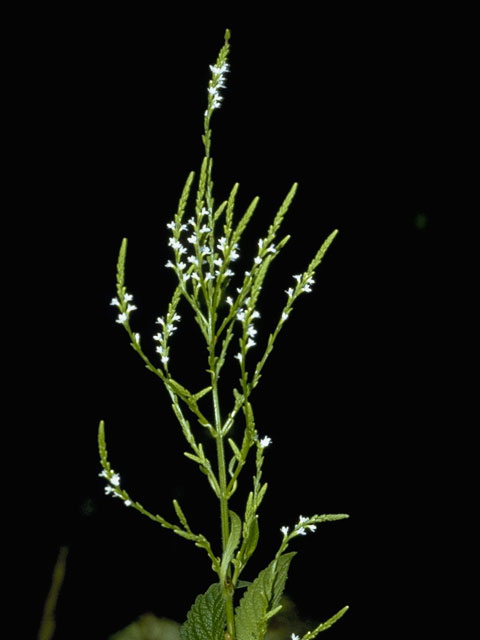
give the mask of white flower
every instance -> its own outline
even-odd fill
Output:
[[[250,349],[249,348],[256,345],[256,342],[252,339],[250,337],[246,345],[246,349]]]
[[[291,636],[291,640],[300,640],[300,636],[299,636],[294,633],[292,633]]]
[[[131,500],[127,499],[125,499],[124,502],[124,504],[126,507],[131,506],[132,502]]]
[[[265,448],[270,445],[272,441],[270,437],[266,436],[261,439],[259,444],[262,449]]]
[[[122,313],[120,314],[119,314],[116,320],[117,323],[121,323],[122,324],[126,322],[128,318],[126,313]]]
[[[282,312],[281,320],[284,321],[289,318],[289,314],[285,312]]]
[[[286,526],[284,526],[280,528],[281,532],[285,535],[283,536],[287,536],[289,531],[289,528]]]
[[[300,282],[300,281],[302,277],[302,275],[300,274],[298,275],[293,275],[292,277],[298,281],[296,282]]]
[[[316,526],[315,524],[310,524],[305,527],[311,531],[315,531],[317,527]],[[309,520],[309,519],[302,516],[299,516],[299,523],[297,524],[301,524]],[[297,532],[305,536],[305,532],[303,526],[299,532]]]
[[[125,293],[124,298],[124,300],[128,302],[132,300],[133,300],[133,295],[129,294],[130,293]]]
[[[254,263],[257,265],[261,264],[262,260],[262,258],[258,256],[256,258],[255,256]]]
[[[228,72],[229,68],[229,67],[228,63],[223,63],[221,67],[217,67],[213,65],[210,65],[210,69],[214,75],[220,75],[226,72]]]
[[[117,298],[115,297],[111,300],[110,304],[111,306],[114,305],[119,307],[120,305],[120,304]]]
[[[132,311],[137,309],[138,308],[134,305],[132,305],[128,304],[127,309],[127,314],[128,314]]]
[[[114,473],[111,477],[110,479],[110,483],[115,486],[118,487],[120,484],[120,477],[118,473]]]
[[[226,301],[231,307],[233,304],[233,300],[229,295],[226,299]]]
[[[239,360],[239,362],[241,362],[243,358],[242,359],[242,355],[241,352],[239,352],[233,357]]]
[[[200,228],[199,233],[208,233],[210,230],[210,228],[205,224]]]
[[[135,341],[139,344],[140,342],[140,335],[139,333],[135,333],[134,336]]]
[[[175,266],[171,260],[168,260],[166,264],[165,265],[166,267],[171,268],[175,268]]]

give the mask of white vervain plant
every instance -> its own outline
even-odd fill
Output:
[[[127,331],[133,348],[151,371],[162,381],[170,397],[172,407],[189,447],[184,455],[198,464],[219,502],[221,519],[221,550],[217,550],[203,534],[192,530],[178,500],[173,500],[177,524],[149,511],[122,488],[120,477],[108,461],[103,420],[100,424],[98,442],[106,493],[121,499],[123,503],[205,550],[211,561],[216,580],[204,594],[198,596],[181,628],[182,640],[264,640],[269,620],[278,613],[290,563],[295,553],[287,550],[295,537],[314,531],[319,523],[347,518],[347,514],[300,516],[296,525],[279,527],[282,536],[274,560],[251,582],[239,580],[257,545],[259,537],[258,511],[268,486],[262,480],[262,468],[266,449],[271,443],[271,437],[257,432],[250,395],[259,382],[263,368],[297,299],[312,290],[315,272],[337,232],[328,236],[304,272],[293,276],[294,282],[286,288],[286,303],[265,345],[257,345],[255,321],[260,315],[257,306],[267,271],[290,237],[276,238],[298,185],[292,186],[264,237],[258,240],[255,257],[249,269],[236,277],[237,286],[231,286],[241,238],[258,202],[256,197],[238,222],[234,222],[234,206],[239,185],[235,183],[227,200],[216,206],[212,192],[211,117],[220,106],[228,65],[230,32],[226,30],[224,44],[211,71],[202,139],[205,151],[197,186],[193,214],[187,220],[185,214],[194,177],[193,171],[188,177],[173,220],[167,224],[173,256],[165,265],[175,273],[178,282],[164,315],[157,319],[158,331],[153,337],[157,344],[158,363],[152,362],[141,346],[140,336],[131,327],[131,314],[136,308],[125,284],[126,238],[122,241],[117,267],[116,295],[111,304],[118,307],[117,321]],[[207,347],[209,384],[198,391],[189,390],[172,377],[169,369],[171,340],[181,318],[177,311],[183,299],[191,309]],[[239,380],[226,420],[221,418],[218,382],[223,367],[230,357],[238,361]],[[241,516],[229,508],[229,503],[238,486],[239,478],[251,449],[255,455],[256,473]],[[349,608],[344,607],[328,620],[303,635],[301,640],[310,640],[336,622]],[[216,442],[216,460],[208,459],[200,440],[203,428]],[[233,425],[241,419],[244,426],[242,440],[235,440],[229,435]],[[208,394],[213,408],[210,412],[205,408],[204,399]],[[239,589],[245,589],[239,602],[235,597]],[[202,429],[191,426],[192,417]],[[293,632],[291,640],[300,640]]]

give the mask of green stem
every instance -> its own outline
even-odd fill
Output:
[[[229,536],[229,517],[227,487],[227,478],[221,419],[218,392],[217,377],[215,372],[214,349],[211,349],[210,362],[212,394],[214,408],[215,426],[217,434],[216,440],[218,468],[218,478],[220,489],[220,506],[222,541],[222,556],[225,552]],[[233,597],[233,590],[231,580],[231,570],[228,566],[225,582],[221,586],[225,601],[227,624],[227,630],[230,635],[231,640],[235,640],[235,631]]]

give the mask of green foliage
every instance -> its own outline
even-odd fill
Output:
[[[220,104],[228,63],[230,33],[226,31],[224,44],[211,71],[202,137],[205,153],[200,169],[191,218],[186,219],[194,178],[193,172],[188,175],[173,220],[166,225],[170,231],[169,244],[174,255],[166,264],[176,277],[176,286],[165,313],[155,321],[160,328],[154,338],[158,357],[154,362],[144,349],[139,335],[130,328],[130,317],[136,307],[125,283],[127,240],[122,241],[117,264],[116,296],[111,303],[119,308],[116,322],[127,331],[132,348],[138,353],[148,370],[161,380],[170,399],[172,409],[188,445],[185,457],[197,464],[219,502],[221,517],[221,548],[218,552],[202,533],[193,532],[184,511],[175,499],[173,505],[178,524],[148,510],[126,492],[108,459],[104,422],[100,423],[98,438],[102,475],[107,481],[106,493],[121,499],[124,503],[207,552],[218,581],[196,600],[182,629],[182,640],[262,640],[270,618],[278,612],[293,552],[285,553],[293,538],[315,530],[318,523],[346,518],[346,514],[331,514],[302,517],[292,529],[281,527],[283,535],[275,559],[250,584],[239,579],[258,544],[260,534],[258,513],[267,490],[262,474],[265,451],[271,441],[270,437],[259,433],[250,396],[260,380],[263,369],[298,298],[312,290],[315,273],[337,233],[333,231],[323,243],[305,271],[293,276],[296,284],[286,288],[287,300],[266,341],[258,340],[255,322],[260,315],[261,294],[271,265],[289,241],[289,236],[279,237],[281,226],[299,186],[295,182],[285,197],[264,237],[258,239],[255,255],[249,269],[239,276],[232,270],[240,252],[239,244],[259,202],[256,196],[237,222],[235,208],[239,184],[234,184],[226,200],[216,205],[213,195],[211,144],[211,117]],[[181,317],[178,312],[182,305],[190,308],[206,346],[206,372],[209,379],[202,382],[199,391],[189,389],[170,372],[171,341]],[[253,484],[242,508],[243,518],[229,507],[252,448],[255,462]],[[239,374],[229,407],[221,406],[219,382],[224,365],[236,360]],[[201,440],[206,433],[215,441],[216,458],[208,458]],[[345,612],[346,608],[303,637],[310,639],[332,624]],[[234,603],[235,590],[248,586],[235,612]],[[240,423],[244,430],[231,430]]]
[[[280,599],[283,593],[290,563],[295,553],[293,552],[274,559],[267,568],[263,570],[248,588],[237,608],[235,617],[237,640],[262,640],[266,632],[268,620],[280,610]]]
[[[199,595],[196,599],[194,604],[188,613],[186,622],[182,626],[180,631],[182,640],[224,640],[224,632],[226,621],[225,604],[219,583],[216,583],[211,585],[205,594]]]

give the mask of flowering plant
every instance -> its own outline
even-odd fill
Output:
[[[122,240],[117,267],[116,295],[111,304],[118,307],[117,321],[127,331],[133,348],[143,360],[147,368],[161,380],[171,400],[172,407],[189,447],[184,455],[198,464],[220,504],[221,524],[221,553],[217,551],[203,534],[192,530],[185,514],[177,500],[173,504],[178,522],[172,522],[149,511],[122,488],[119,475],[108,461],[103,420],[100,424],[98,441],[103,475],[107,482],[105,492],[122,500],[125,505],[136,510],[204,550],[209,556],[216,579],[207,591],[196,599],[181,630],[182,640],[263,640],[267,631],[268,621],[282,609],[281,599],[291,561],[295,553],[287,550],[294,538],[316,530],[319,523],[347,518],[346,514],[301,516],[295,525],[280,527],[281,541],[274,559],[251,583],[239,580],[259,541],[258,511],[268,486],[262,481],[262,468],[266,449],[272,443],[269,436],[258,432],[250,399],[277,338],[299,297],[312,290],[315,272],[337,232],[333,232],[324,242],[304,272],[293,276],[295,283],[286,289],[286,302],[273,330],[258,356],[253,355],[257,348],[255,320],[261,316],[257,307],[265,277],[269,267],[290,238],[277,239],[280,226],[298,187],[293,185],[279,209],[266,235],[258,240],[255,256],[249,270],[237,277],[239,284],[232,291],[233,263],[239,258],[239,243],[259,200],[255,198],[238,222],[234,224],[234,206],[239,184],[234,185],[227,200],[216,206],[212,192],[211,117],[223,100],[219,90],[225,87],[225,75],[228,71],[229,33],[227,29],[224,44],[211,71],[202,138],[205,150],[195,198],[194,214],[185,222],[185,213],[194,177],[192,172],[188,177],[173,220],[167,224],[170,234],[168,243],[174,255],[165,265],[175,273],[177,284],[165,314],[157,319],[159,330],[153,337],[157,344],[158,364],[153,363],[144,351],[139,334],[132,331],[130,317],[136,308],[125,284],[126,239]],[[198,391],[189,390],[173,378],[169,368],[171,340],[181,318],[177,311],[183,299],[191,309],[207,347],[209,384]],[[231,353],[235,337],[238,345],[232,357],[239,362],[239,386],[233,389],[233,402],[225,420],[221,417],[219,393],[219,376]],[[229,503],[238,486],[239,477],[252,449],[255,457],[255,476],[241,516],[231,509]],[[327,621],[303,635],[302,640],[310,640],[342,617],[348,607],[344,607]],[[208,459],[201,441],[202,430],[214,439],[216,447],[216,461]],[[241,417],[244,427],[241,441],[229,437],[232,427]],[[205,411],[203,398],[210,396],[212,411]],[[192,415],[201,428],[194,429],[190,422]],[[245,589],[238,602],[236,596],[239,589]],[[293,633],[290,638],[301,638]]]

